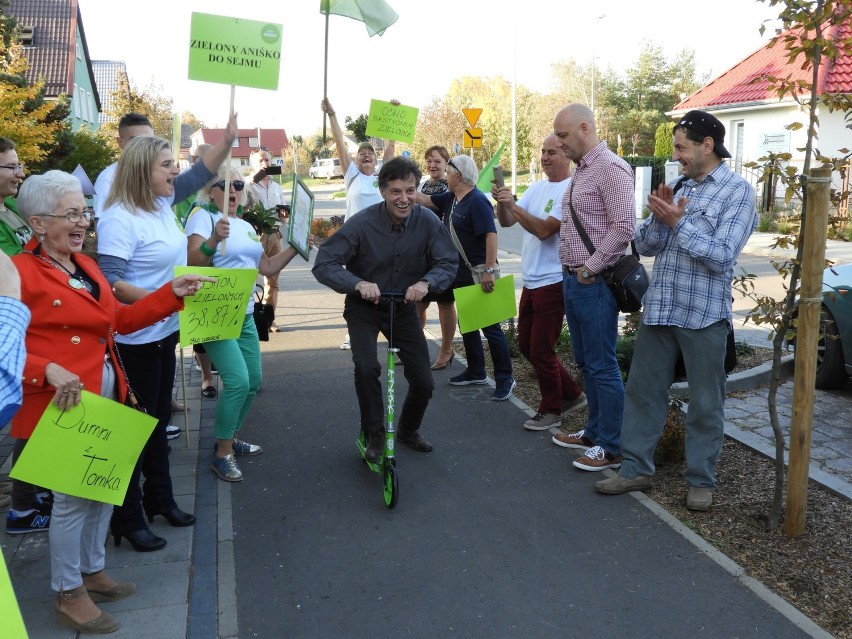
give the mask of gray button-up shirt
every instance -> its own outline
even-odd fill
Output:
[[[398,225],[393,223],[384,202],[368,207],[352,217],[322,244],[318,251],[312,272],[319,282],[340,293],[355,294],[357,284],[362,280],[375,283],[381,292],[403,292],[420,279],[428,282],[430,292],[441,292],[450,287],[455,277],[458,264],[458,253],[447,230],[431,210],[415,204],[406,221]]]

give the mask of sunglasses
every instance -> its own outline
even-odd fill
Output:
[[[234,189],[234,190],[238,192],[243,190],[245,186],[245,182],[241,180],[234,180],[230,182]],[[225,191],[225,180],[221,180],[211,185]]]
[[[461,171],[459,169],[452,161],[453,160],[449,160],[446,165],[452,168],[458,173],[461,175]]]

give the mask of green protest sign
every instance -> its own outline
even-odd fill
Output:
[[[282,38],[282,25],[271,23],[193,12],[191,19],[188,79],[272,90],[278,89]]]
[[[175,267],[174,271],[175,277],[190,273],[216,278],[216,283],[204,282],[202,287],[194,296],[185,298],[185,309],[179,313],[180,342],[183,346],[211,341],[226,339],[236,339],[240,334],[258,273],[258,269],[233,269],[210,267]]]
[[[367,136],[411,143],[414,137],[414,132],[419,111],[417,108],[403,105],[395,105],[391,103],[378,100],[371,100],[366,131]]]
[[[28,636],[17,601],[8,572],[5,559],[0,554],[0,616],[3,620],[4,631],[4,636],[8,639],[27,639]]]
[[[91,500],[119,505],[123,503],[132,472],[142,449],[157,423],[154,417],[87,391],[82,391],[80,404],[63,412],[51,402],[40,419],[27,445],[10,473],[10,477],[60,492]]]
[[[460,330],[462,334],[504,321],[516,315],[516,310],[514,276],[510,274],[495,281],[493,293],[485,293],[479,284],[453,289],[456,304]]]

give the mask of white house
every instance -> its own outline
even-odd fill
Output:
[[[743,164],[765,157],[769,151],[792,154],[791,162],[802,166],[807,136],[808,111],[790,96],[780,100],[765,78],[769,76],[784,77],[791,73],[794,80],[811,81],[812,69],[802,69],[802,57],[789,64],[783,42],[778,42],[773,48],[768,45],[752,54],[676,105],[670,115],[676,118],[693,109],[705,110],[716,116],[726,126],[726,146],[732,154],[731,167],[741,173]],[[819,124],[817,147],[823,155],[831,157],[847,155],[841,149],[852,149],[852,120],[845,120],[845,112],[830,112],[821,100],[818,109]],[[841,45],[837,61],[824,63],[818,77],[818,96],[830,93],[852,93],[852,52]],[[852,28],[847,20],[838,25],[826,25],[826,35],[837,41],[848,40],[852,35]],[[840,176],[836,173],[833,182],[834,188],[840,188]],[[795,123],[802,125],[797,131],[786,127]],[[754,182],[756,178],[745,174]]]

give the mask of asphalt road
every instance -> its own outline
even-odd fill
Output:
[[[393,511],[383,505],[379,478],[362,464],[354,447],[358,421],[350,354],[337,348],[344,333],[341,297],[317,285],[301,260],[284,271],[282,293],[287,303],[280,332],[264,345],[264,384],[241,436],[264,445],[264,454],[239,461],[247,480],[232,489],[240,637],[367,637],[379,634],[410,637],[687,637],[801,637],[805,634],[651,512],[630,497],[605,498],[594,493],[591,484],[601,476],[572,469],[570,452],[552,445],[547,433],[528,433],[519,427],[527,415],[511,402],[489,402],[491,388],[451,388],[445,379],[463,369],[457,360],[449,371],[436,374],[436,390],[422,429],[437,448],[426,456],[403,447],[398,453],[401,498]],[[406,383],[397,379],[397,407],[405,394]]]

